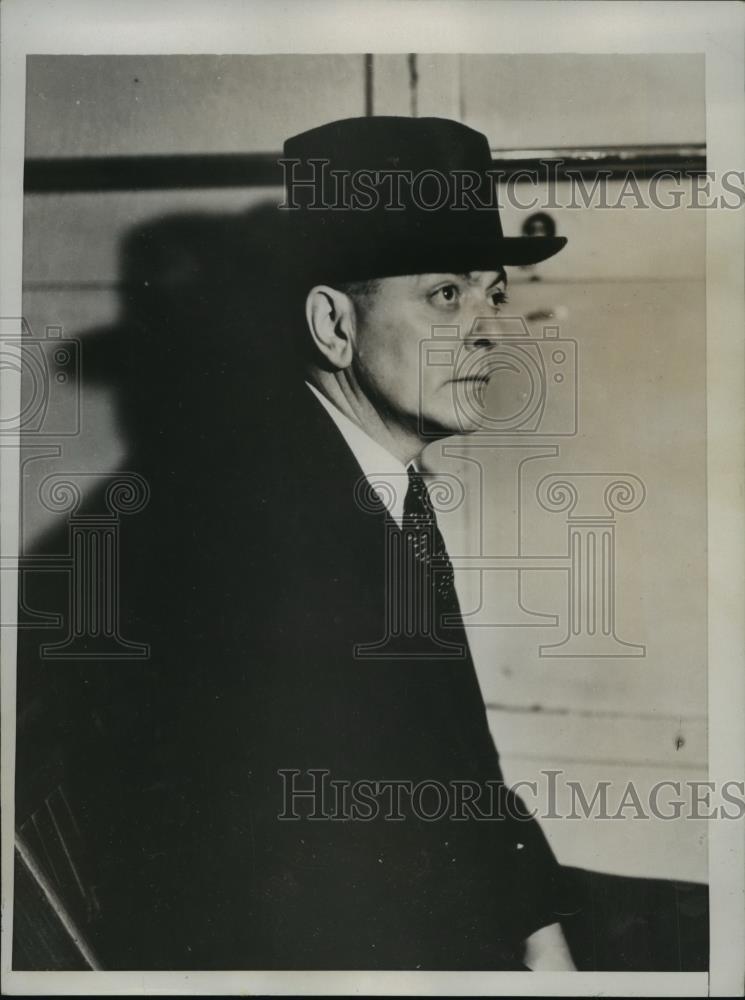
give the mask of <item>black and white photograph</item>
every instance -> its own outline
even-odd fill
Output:
[[[743,286],[745,14],[735,3],[356,2],[109,5],[6,0],[2,15],[2,286],[0,328],[2,505],[3,961],[6,994],[223,994],[744,995],[745,683],[743,672]]]

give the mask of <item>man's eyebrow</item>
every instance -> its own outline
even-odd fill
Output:
[[[415,278],[417,285],[434,280],[443,280],[449,278],[458,278],[463,280],[472,285],[477,283],[477,279],[472,276],[481,272],[471,271],[473,272],[440,272],[417,274]],[[490,288],[497,284],[507,284],[507,274],[504,268],[495,268],[496,277],[486,288]]]
[[[499,267],[495,269],[497,277],[487,285],[489,288],[498,283],[507,283],[507,274],[504,268]],[[470,284],[476,284],[478,280],[471,276],[480,272],[468,272],[458,276],[463,278]]]

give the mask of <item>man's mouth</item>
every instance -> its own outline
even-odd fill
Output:
[[[485,408],[485,398],[490,379],[490,374],[483,374],[460,377],[452,380],[455,385],[460,384],[470,387],[467,391],[466,398],[471,397],[472,401],[481,409]]]

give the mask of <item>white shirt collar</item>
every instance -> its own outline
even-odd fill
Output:
[[[305,382],[329,414],[347,443],[368,482],[397,524],[402,527],[405,496],[408,488],[408,473],[403,463],[369,436],[362,427],[348,417],[310,383]]]

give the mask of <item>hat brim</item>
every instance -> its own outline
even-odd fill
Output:
[[[399,273],[464,273],[480,270],[491,270],[501,266],[523,266],[535,264],[554,256],[567,244],[566,237],[480,237],[455,240],[433,241],[426,245],[396,248],[391,254],[392,263],[399,268],[405,263],[417,269]],[[401,261],[401,250],[409,260]]]
[[[550,258],[559,252],[567,243],[567,237],[503,237],[497,241],[503,265],[510,266],[521,266],[535,264]]]
[[[296,264],[307,276],[323,282],[367,280],[407,275],[448,273],[461,274],[476,271],[489,271],[504,267],[533,265],[554,256],[567,244],[566,237],[481,237],[462,240],[433,240],[428,243],[401,241],[393,245],[378,245],[373,249],[360,244],[340,255],[333,246],[327,247],[325,252],[317,246],[295,245]]]

